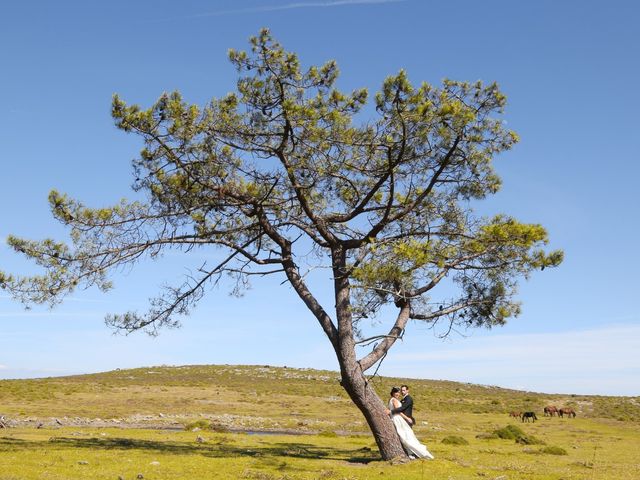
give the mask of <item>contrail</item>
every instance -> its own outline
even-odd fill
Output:
[[[304,8],[322,8],[351,5],[379,4],[396,3],[403,2],[407,0],[334,0],[325,2],[298,2],[281,5],[272,5],[251,7],[240,9],[221,10],[188,16],[178,18],[183,19],[189,19],[249,13],[256,13],[277,11]],[[157,20],[159,21],[176,20],[177,18]]]

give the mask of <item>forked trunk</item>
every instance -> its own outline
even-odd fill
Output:
[[[356,361],[353,325],[353,319],[351,313],[350,291],[349,278],[346,273],[346,257],[344,249],[340,247],[332,249],[332,262],[334,279],[336,314],[338,322],[338,330],[334,339],[334,346],[341,369],[341,383],[354,403],[360,410],[364,416],[373,434],[383,460],[390,460],[396,458],[406,459],[407,457],[400,442],[399,437],[390,418],[386,413],[384,404],[366,378],[360,364]]]
[[[364,416],[373,434],[383,460],[391,460],[397,458],[406,459],[407,457],[394,426],[390,418],[386,413],[384,404],[370,384],[362,375],[359,369],[354,368],[348,369],[341,365],[341,373],[342,379],[341,384],[354,403],[360,410]]]

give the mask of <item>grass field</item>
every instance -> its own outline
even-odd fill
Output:
[[[375,444],[359,414],[339,387],[336,372],[253,366],[190,366],[146,368],[72,377],[0,381],[0,415],[4,415],[11,428],[0,429],[0,480],[35,479],[138,479],[197,479],[201,478],[281,480],[306,479],[508,479],[640,479],[640,398],[548,395],[442,381],[408,380],[416,403],[417,435],[437,458],[432,461],[415,461],[398,466],[380,460]],[[576,419],[543,417],[542,409],[546,404],[573,406],[579,414]],[[522,424],[508,417],[509,410],[538,411],[539,422]],[[496,438],[492,433],[509,425],[517,425],[526,435],[522,440]],[[381,394],[406,379],[375,378]],[[184,427],[204,426],[195,432]],[[453,437],[464,440],[443,444]]]

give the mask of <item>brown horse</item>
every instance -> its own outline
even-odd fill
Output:
[[[558,415],[558,408],[554,406],[545,406],[544,409],[544,416],[551,416]]]
[[[527,412],[523,412],[521,416],[522,422],[525,422],[525,419],[528,423],[530,420],[534,422],[538,419],[535,413],[536,412],[529,411]]]
[[[565,415],[569,417],[575,418],[576,417],[576,413],[574,409],[572,408],[568,408],[564,407],[566,408],[561,408],[558,410],[558,414],[560,417],[564,417]]]
[[[518,411],[511,411],[509,415],[514,418],[520,418],[522,412]]]

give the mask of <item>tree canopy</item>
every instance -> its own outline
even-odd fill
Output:
[[[386,79],[375,97],[376,118],[364,122],[356,118],[369,99],[367,88],[345,93],[334,87],[339,73],[334,61],[302,70],[296,55],[285,51],[265,30],[252,40],[252,54],[230,50],[229,57],[240,73],[237,92],[212,101],[203,108],[186,103],[178,92],[163,94],[150,109],[130,106],[114,95],[112,114],[118,128],[141,135],[146,145],[135,162],[135,189],[148,192],[148,203],[124,201],[110,208],[92,209],[53,190],[49,198],[54,217],[71,227],[73,248],[53,240],[31,241],[9,236],[10,246],[34,259],[47,270],[44,276],[23,278],[2,274],[2,284],[25,302],[56,302],[79,286],[112,287],[106,276],[112,268],[177,246],[186,250],[211,245],[226,247],[232,253],[221,265],[202,269],[200,277],[162,293],[145,316],[130,314],[111,317],[109,322],[129,330],[174,324],[199,299],[208,283],[224,272],[240,274],[280,272],[295,264],[294,246],[312,244],[318,256],[340,247],[345,257],[345,273],[354,291],[350,307],[354,320],[374,314],[383,304],[411,301],[410,318],[433,321],[445,315],[473,325],[498,325],[520,311],[513,298],[517,276],[560,263],[561,252],[546,253],[537,247],[547,242],[547,234],[540,225],[522,224],[504,214],[488,219],[474,217],[469,201],[497,192],[501,183],[492,166],[493,156],[514,146],[518,135],[505,129],[500,117],[506,100],[496,85],[445,80],[441,89],[424,83],[414,88],[403,71]],[[460,287],[460,296],[434,312],[428,301],[431,290],[448,274]]]

